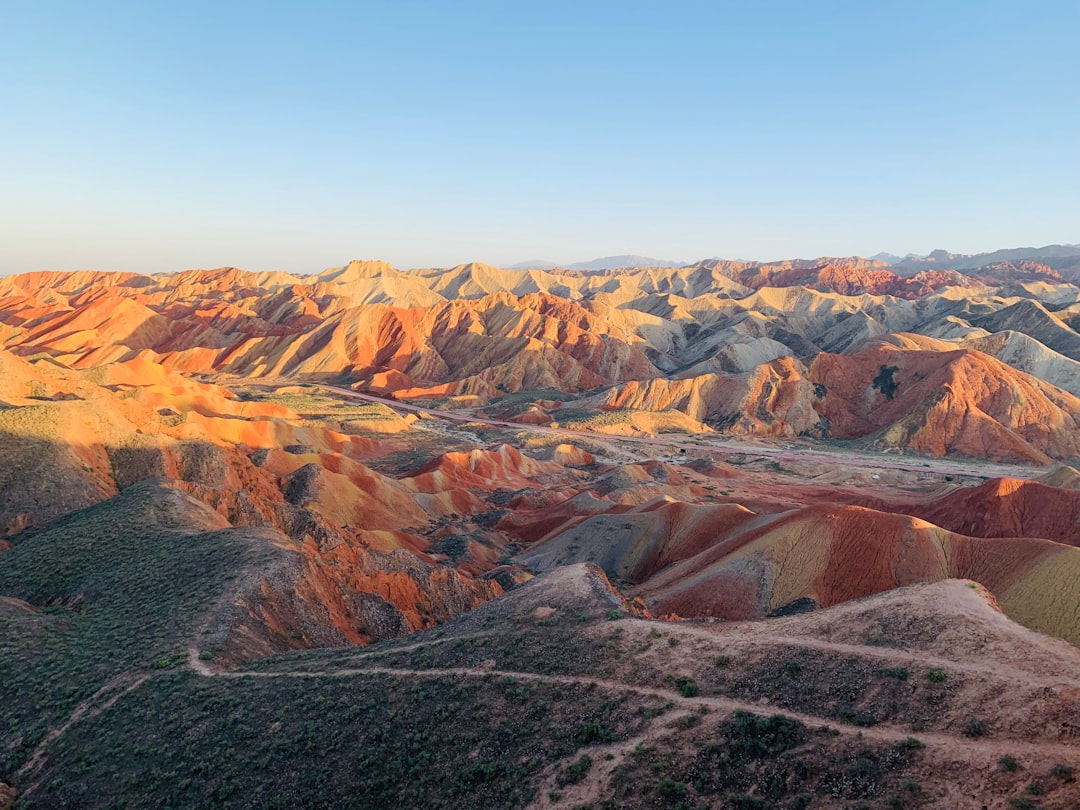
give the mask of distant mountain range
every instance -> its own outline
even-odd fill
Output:
[[[545,260],[531,260],[511,265],[507,269],[521,270],[534,269],[549,270],[558,267],[573,270],[596,271],[626,268],[645,267],[671,268],[687,266],[687,262],[666,260],[636,255],[619,255],[598,258],[591,260],[562,265]]]
[[[1080,245],[1057,244],[1040,247],[1024,247],[998,250],[993,252],[967,255],[963,254],[955,254],[941,249],[935,250],[924,257],[909,255],[899,262],[889,262],[894,265],[894,271],[904,275],[908,274],[895,269],[897,267],[908,269],[914,272],[945,267],[959,271],[972,270],[996,264],[1027,261],[1045,265],[1056,270],[1080,264]]]
[[[881,252],[869,257],[870,259],[884,262],[891,265],[900,263],[901,262],[908,258],[912,258],[914,254],[909,254],[906,256],[901,256],[885,252]]]
[[[929,269],[973,270],[990,265],[1008,262],[1031,261],[1056,269],[1080,265],[1080,244],[1055,244],[1041,247],[1008,248],[980,254],[959,254],[939,249],[925,255],[910,253],[903,256],[882,251],[868,258],[891,265],[899,275],[905,276]],[[535,259],[510,265],[505,269],[520,270],[538,269],[547,270],[558,268],[573,270],[594,271],[642,267],[671,268],[689,266],[691,262],[672,261],[637,255],[615,255],[564,265],[547,260]],[[759,263],[739,261],[748,264]]]
[[[528,270],[532,269],[543,270],[550,270],[558,268],[560,265],[557,263],[541,259],[533,259],[506,266],[505,269],[516,270]]]

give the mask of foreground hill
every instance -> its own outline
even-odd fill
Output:
[[[140,640],[101,674],[105,686],[65,697],[53,724],[74,707],[75,720],[35,749],[40,732],[5,753],[24,807],[113,805],[214,807],[313,806],[543,807],[548,806],[650,807],[689,802],[717,806],[791,806],[823,808],[862,802],[966,808],[1023,796],[1037,782],[1041,806],[1063,808],[1077,802],[1075,720],[1080,689],[1080,653],[1017,627],[999,614],[985,592],[954,580],[909,588],[817,614],[749,624],[666,624],[638,618],[594,567],[572,566],[558,569],[450,624],[402,643],[272,658],[251,669],[220,670],[193,625],[181,624],[176,640],[191,639],[190,657],[166,657]],[[43,613],[32,602],[9,608],[26,644],[45,631],[66,638],[93,616],[122,630],[139,615],[111,602],[90,602],[80,616]],[[193,591],[174,563],[163,558],[159,575],[172,577],[180,604],[205,617],[221,590]],[[79,646],[52,652],[53,666],[74,666],[76,651],[93,662],[96,649]],[[223,574],[250,570],[238,560],[220,565]]]

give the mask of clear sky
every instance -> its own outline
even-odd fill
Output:
[[[713,256],[767,259],[948,249],[962,252],[1080,240],[1080,1],[978,0],[811,2],[464,2],[66,2],[0,0],[0,272],[85,268],[154,271],[224,266],[309,272],[357,258],[381,258],[402,266],[447,266],[474,259],[502,265],[540,257],[563,263],[625,252],[681,261]]]

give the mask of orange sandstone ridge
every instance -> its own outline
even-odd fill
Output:
[[[382,262],[357,262],[308,277],[225,269],[168,274],[40,273],[0,278],[0,441],[7,463],[0,473],[0,552],[20,536],[153,480],[211,510],[221,528],[251,527],[298,556],[286,589],[268,580],[247,600],[232,662],[295,647],[364,643],[435,626],[517,585],[533,571],[568,562],[593,561],[657,612],[753,619],[796,605],[828,606],[915,582],[966,576],[990,588],[1008,614],[1032,627],[1077,641],[1068,598],[1078,540],[1074,482],[1064,471],[1045,483],[1002,478],[950,491],[905,472],[900,493],[869,471],[855,483],[827,479],[842,462],[824,461],[795,484],[767,466],[744,472],[694,443],[717,434],[742,440],[822,441],[840,449],[1045,464],[1080,458],[1080,399],[1070,391],[1080,364],[1080,289],[1033,266],[969,275],[942,267],[903,278],[874,261],[840,260],[762,264],[718,263],[591,274],[503,270],[475,263],[448,270],[399,271]],[[352,401],[310,384],[326,383],[435,409],[405,416],[378,402]],[[657,442],[625,446],[618,437]]]
[[[341,380],[368,392],[404,399],[444,401],[450,408],[500,404],[510,393],[551,392],[573,395],[594,409],[668,413],[664,418],[635,416],[625,423],[562,417],[550,396],[504,410],[505,418],[527,425],[577,424],[615,434],[715,429],[747,436],[855,439],[929,455],[951,454],[1040,462],[1076,457],[1080,383],[1080,339],[1068,322],[1080,309],[1080,292],[1053,271],[1037,272],[1026,266],[972,275],[935,267],[929,278],[897,276],[880,263],[855,258],[758,264],[706,262],[691,267],[594,273],[509,271],[475,263],[446,270],[399,271],[383,262],[357,262],[313,276],[247,272],[233,268],[152,276],[98,273],[34,273],[0,279],[0,341],[12,353],[83,370],[141,359],[184,374],[225,374],[251,379]]]

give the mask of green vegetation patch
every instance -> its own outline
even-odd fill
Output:
[[[631,736],[643,729],[648,717],[635,696],[616,700],[602,690],[559,684],[530,684],[525,704],[518,701],[520,685],[503,678],[397,677],[382,674],[311,677],[203,678],[187,671],[159,675],[97,717],[78,724],[56,742],[43,786],[33,797],[42,806],[102,807],[126,804],[151,807],[278,808],[312,807],[359,808],[408,807],[443,808],[503,808],[524,806],[533,798],[542,771],[553,763],[566,762],[561,771],[564,784],[582,780],[593,763],[588,747]]]
[[[860,803],[864,800],[879,800],[890,793],[899,794],[908,781],[904,777],[912,759],[922,755],[917,748],[902,746],[875,746],[856,738],[841,736],[826,728],[811,729],[797,719],[780,714],[766,716],[739,711],[715,724],[700,725],[688,730],[675,723],[670,736],[637,747],[613,773],[611,798],[599,806],[605,808],[642,807],[696,807],[817,808],[880,806]],[[693,748],[688,751],[685,738],[693,734]]]
[[[776,756],[800,745],[806,740],[806,730],[802,721],[782,715],[764,717],[742,710],[735,712],[732,718],[722,728],[727,741],[726,749],[732,758],[739,759],[759,759]]]
[[[78,705],[110,683],[118,690],[136,675],[176,666],[186,659],[186,644],[207,605],[224,591],[227,581],[259,556],[230,532],[188,533],[164,489],[140,483],[111,500],[74,513],[50,529],[22,539],[4,554],[0,570],[0,594],[27,602],[36,610],[5,613],[0,628],[0,740],[0,781],[11,777],[49,729],[61,725]]]
[[[304,417],[358,420],[359,419],[384,419],[396,417],[396,413],[385,404],[341,397],[320,393],[318,389],[312,389],[308,392],[276,393],[258,389],[244,389],[241,394],[247,399],[254,401],[272,403],[289,409]]]
[[[872,380],[872,386],[884,395],[888,400],[892,400],[899,386],[899,385],[894,379],[895,372],[899,371],[899,367],[895,366],[880,365],[877,376]]]
[[[722,681],[725,695],[746,700],[767,698],[783,709],[831,717],[856,726],[870,727],[883,723],[907,723],[922,728],[944,727],[955,690],[928,677],[924,678],[903,667],[881,667],[870,661],[834,651],[804,650],[792,653],[790,657],[776,656],[761,657]],[[705,691],[722,678],[722,670],[712,669],[711,678],[703,675],[702,686]]]

